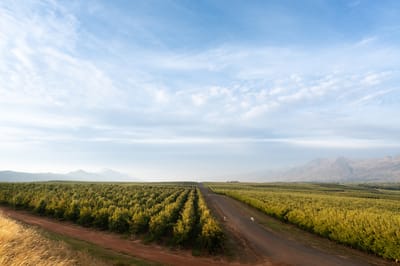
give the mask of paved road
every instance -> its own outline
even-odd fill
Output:
[[[365,254],[360,256],[359,251],[351,250],[343,255],[343,252],[336,252],[333,250],[323,250],[293,239],[288,238],[287,234],[281,234],[267,229],[261,225],[251,219],[256,211],[260,216],[260,212],[253,210],[253,213],[247,209],[252,209],[237,201],[226,196],[215,194],[202,185],[199,186],[207,202],[212,205],[223,222],[229,231],[239,233],[241,238],[245,238],[251,247],[255,252],[271,261],[274,264],[282,265],[319,266],[338,266],[383,265],[392,265],[393,263]],[[330,246],[340,246],[330,242]],[[339,249],[345,249],[341,245]]]

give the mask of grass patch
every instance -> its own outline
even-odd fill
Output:
[[[164,265],[159,263],[153,262],[138,258],[128,255],[116,252],[115,251],[103,248],[97,245],[73,238],[62,235],[47,231],[42,230],[42,235],[52,240],[65,242],[72,249],[86,252],[90,255],[103,261],[110,265],[121,266],[135,265],[142,266],[153,266]]]

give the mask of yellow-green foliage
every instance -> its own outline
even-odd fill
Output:
[[[173,231],[174,239],[177,244],[183,244],[189,240],[192,234],[195,229],[195,223],[197,219],[195,207],[196,201],[196,190],[192,190],[186,202],[182,212],[181,217],[175,225]]]
[[[224,238],[223,232],[220,226],[217,222],[212,216],[210,212],[204,199],[199,190],[198,191],[199,195],[198,206],[200,214],[200,228],[201,226],[200,235],[200,241],[201,245],[209,250],[216,250],[220,248],[223,241],[223,236]]]
[[[175,244],[183,246],[196,246],[201,238],[201,247],[212,252],[221,245],[220,228],[209,212],[202,198],[198,200],[200,194],[196,190],[194,184],[124,184],[54,183],[0,183],[0,203],[12,205],[13,207],[27,209],[39,214],[70,221],[89,227],[94,227],[104,230],[108,230],[120,233],[131,233],[144,236],[150,240],[164,241],[169,239]]]
[[[187,195],[189,191],[187,190],[182,193],[178,197],[175,202],[169,204],[156,215],[152,216],[149,223],[149,231],[151,235],[157,239],[162,235],[166,233],[168,229],[172,228],[173,224],[177,221],[179,212],[182,208],[182,207],[185,202]]]
[[[365,251],[372,252],[385,258],[394,259],[400,259],[400,194],[396,191],[389,191],[366,189],[359,187],[347,187],[338,185],[335,189],[321,185],[275,185],[267,185],[262,188],[257,188],[251,185],[236,186],[218,185],[211,185],[215,192],[230,196],[246,203],[268,214],[297,225],[302,228],[320,235]]]
[[[85,253],[73,251],[61,242],[52,241],[43,237],[34,230],[21,225],[16,222],[4,217],[0,212],[0,265],[27,265],[25,266],[34,265],[52,266],[55,265],[61,266],[74,265],[104,265],[106,264],[89,256]]]

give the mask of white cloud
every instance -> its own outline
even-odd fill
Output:
[[[369,45],[373,43],[378,40],[378,37],[376,36],[370,36],[372,37],[368,37],[364,38],[355,44],[356,47],[360,47]]]
[[[321,148],[344,149],[364,149],[385,148],[396,148],[400,147],[400,142],[395,140],[375,139],[365,139],[343,138],[317,139],[288,139],[287,143],[306,147],[317,148]]]
[[[255,106],[252,107],[242,115],[242,119],[246,120],[256,118],[263,115],[269,111],[279,107],[279,104],[276,102],[272,102],[268,104],[262,104]]]
[[[119,93],[112,81],[100,68],[76,54],[75,49],[78,36],[78,24],[76,18],[54,2],[43,2],[38,6],[30,3],[22,7],[16,3],[12,4],[10,9],[0,8],[0,23],[2,30],[0,61],[3,62],[0,67],[0,101],[11,103],[20,103],[68,105],[78,105],[95,106],[100,104],[104,105]]]
[[[385,97],[395,103],[398,96],[400,51],[397,46],[386,45],[374,36],[352,43],[316,47],[274,46],[257,45],[247,46],[220,44],[210,48],[197,50],[161,49],[142,47],[135,43],[126,43],[125,36],[101,37],[90,31],[74,12],[55,0],[25,3],[13,1],[0,5],[0,119],[0,145],[24,143],[46,144],[75,143],[89,145],[81,151],[105,147],[106,153],[120,144],[177,145],[231,143],[237,144],[268,143],[317,148],[356,148],[399,147],[394,137],[382,138],[381,132],[371,131],[371,139],[364,139],[359,132],[345,131],[335,135],[337,128],[348,125],[384,128],[397,130],[396,115],[400,109],[394,104],[382,106],[380,102]],[[94,15],[101,5],[90,7],[89,15]]]
[[[380,84],[390,77],[391,73],[392,72],[385,71],[384,72],[380,72],[376,73],[372,72],[373,73],[367,73],[363,79],[362,78],[361,84],[367,86],[375,86]]]
[[[387,89],[383,90],[379,90],[375,92],[369,93],[371,94],[364,95],[359,99],[358,99],[353,103],[356,105],[361,105],[373,100],[379,97],[390,93],[393,92],[393,89]]]
[[[269,92],[269,94],[273,96],[276,95],[282,94],[285,90],[284,88],[280,87],[274,87],[276,88],[272,88]]]
[[[199,106],[204,105],[206,101],[206,97],[204,95],[198,94],[193,94],[191,97],[194,104],[194,105]]]

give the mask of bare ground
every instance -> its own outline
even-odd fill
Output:
[[[210,207],[212,208],[227,231],[234,239],[239,247],[238,252],[245,252],[247,256],[239,256],[240,259],[252,263],[261,263],[266,260],[274,265],[327,266],[334,266],[338,265],[343,266],[380,265],[396,265],[396,263],[338,244],[334,242],[301,230],[292,225],[286,224],[268,216],[253,208],[245,204],[226,196],[215,194],[207,188],[200,184],[200,189]]]
[[[190,251],[180,250],[173,250],[153,244],[149,245],[145,245],[139,240],[130,240],[121,238],[121,235],[82,227],[68,222],[62,222],[52,219],[35,215],[28,212],[5,207],[0,207],[0,209],[6,216],[30,225],[34,225],[49,231],[95,244],[102,247],[147,260],[158,262],[167,265],[197,265],[201,266],[214,265],[226,265],[231,264],[222,258],[214,257],[195,257],[191,255]]]
[[[294,226],[282,223],[242,203],[231,198],[213,193],[202,185],[199,186],[207,202],[222,224],[227,235],[226,256],[222,257],[194,257],[189,250],[174,250],[154,244],[148,245],[144,244],[139,240],[122,239],[121,235],[83,227],[67,222],[62,222],[49,218],[37,216],[28,212],[0,206],[0,210],[9,217],[27,224],[36,226],[52,232],[81,240],[118,252],[151,261],[158,262],[167,265],[191,265],[195,266],[210,265],[284,265],[331,266],[342,265],[346,266],[377,265],[396,265],[396,263],[346,247],[298,229]],[[250,217],[254,218],[253,222]]]

